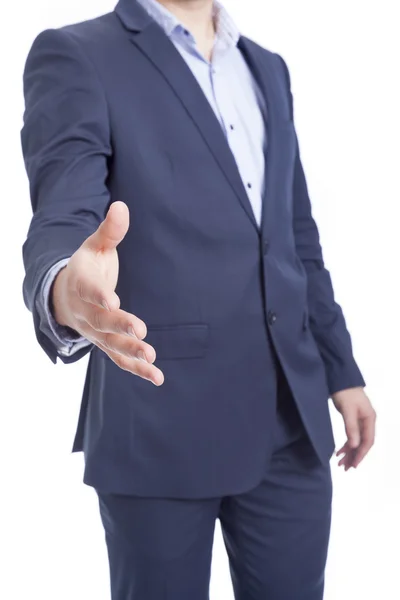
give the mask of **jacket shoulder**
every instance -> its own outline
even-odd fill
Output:
[[[120,23],[114,11],[96,18],[56,28],[47,29],[39,33],[34,40],[27,58],[25,70],[35,63],[35,59],[53,54],[54,58],[63,58],[67,57],[81,60],[95,64],[104,62],[110,53],[110,49],[118,46],[118,41],[123,38]]]
[[[105,48],[111,44],[116,35],[121,34],[121,27],[116,14],[112,12],[96,18],[63,26],[56,28],[51,28],[41,31],[36,37],[32,45],[32,49],[44,42],[59,44],[70,40],[70,42],[82,47],[84,46],[98,48]]]
[[[281,56],[275,52],[262,46],[253,40],[244,36],[243,35],[243,39],[247,42],[245,43],[250,46],[262,59],[274,62],[280,62],[283,60]]]
[[[64,26],[58,29],[62,32],[64,32],[82,43],[88,43],[106,45],[113,36],[121,33],[121,26],[119,20],[114,12],[110,12],[99,17],[84,21]]]
[[[273,68],[277,69],[279,73],[283,76],[290,90],[290,76],[289,71],[287,65],[285,61],[281,55],[266,48],[260,45],[252,40],[248,38],[244,37],[246,44],[250,46],[254,52],[258,55],[260,60],[264,62],[268,62]]]
[[[255,42],[249,38],[243,37],[246,42],[259,57],[263,61],[268,61],[268,63],[277,68],[284,73],[285,78],[289,78],[289,73],[287,65],[285,61],[281,55],[266,48]]]

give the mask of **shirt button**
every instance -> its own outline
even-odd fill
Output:
[[[267,316],[268,318],[268,324],[271,326],[276,322],[277,318],[277,316],[275,312],[271,311],[269,311]]]
[[[252,184],[251,183],[247,183],[247,186],[250,190],[252,188]]]
[[[234,130],[235,128],[233,124],[231,124],[230,127],[231,130]]]

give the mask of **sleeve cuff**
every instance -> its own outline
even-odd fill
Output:
[[[331,371],[327,373],[327,377],[329,392],[331,396],[334,394],[344,390],[358,387],[365,388],[366,383],[356,363],[353,360],[353,364],[340,371]]]

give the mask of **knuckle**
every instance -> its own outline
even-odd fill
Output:
[[[122,355],[118,354],[113,354],[112,359],[118,367],[124,370],[126,370],[126,364]]]
[[[130,371],[131,369],[130,370],[129,360],[125,357],[122,355],[116,355],[118,356],[117,360],[117,364],[122,370],[126,371]]]
[[[124,348],[123,350],[125,354],[132,358],[135,358],[138,350],[138,345],[133,341],[129,341],[129,344],[124,344]]]
[[[353,425],[349,425],[348,424],[347,429],[348,434],[355,434],[359,431],[358,430],[357,426]]]
[[[133,340],[129,340],[129,343],[128,348],[129,354],[136,356],[136,354],[140,351],[138,350],[143,350],[143,348],[142,343],[135,339],[131,339]]]

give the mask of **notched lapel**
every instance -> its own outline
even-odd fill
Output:
[[[131,40],[149,59],[169,84],[197,127],[244,209],[255,227],[258,228],[250,202],[242,181],[236,162],[220,123],[217,118],[205,95],[190,69],[173,44],[156,23],[152,23],[139,33],[131,34]]]
[[[280,161],[285,155],[285,146],[290,139],[294,137],[294,132],[283,69],[279,63],[279,58],[264,50],[247,38],[241,37],[239,46],[259,86],[265,100],[266,108],[267,149],[265,163],[265,190],[263,200],[261,229],[266,231],[270,225],[268,211],[274,198],[279,198],[281,182],[279,178],[284,170]]]
[[[253,75],[256,79],[266,101],[268,118],[268,127],[273,127],[275,123],[283,122],[287,122],[291,120],[291,112],[287,94],[284,72],[279,63],[279,58],[257,46],[256,44],[247,38],[242,37],[239,42],[239,47],[248,63]]]

